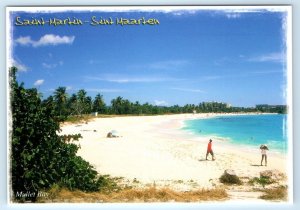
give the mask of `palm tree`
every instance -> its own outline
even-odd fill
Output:
[[[142,110],[141,105],[137,100],[132,106],[134,107],[134,114],[142,114]]]
[[[106,107],[105,103],[103,99],[103,96],[101,94],[97,94],[94,100],[93,105],[93,110],[94,112],[105,113]]]
[[[123,98],[119,96],[117,98],[112,100],[111,102],[112,108],[115,114],[121,114],[123,113],[122,109],[124,108],[122,108],[123,102]]]
[[[68,96],[66,92],[66,87],[59,87],[55,90],[54,95],[54,99],[56,103],[56,108],[57,114],[58,112],[61,117],[63,113],[64,114],[65,114],[67,98]]]
[[[78,110],[80,115],[84,112],[86,111],[86,102],[87,100],[86,96],[87,92],[83,89],[80,89],[77,93],[77,98],[78,108],[79,108]]]
[[[78,107],[77,96],[75,93],[71,95],[68,100],[67,104],[67,108],[69,111],[70,115],[77,115],[79,114]]]
[[[80,102],[84,102],[86,97],[87,92],[83,89],[80,89],[77,93],[77,97]]]
[[[93,106],[92,102],[92,98],[89,96],[88,95],[85,99],[84,106],[85,110],[84,108],[84,113],[87,113],[85,114],[90,113],[91,113],[92,109],[92,104]]]

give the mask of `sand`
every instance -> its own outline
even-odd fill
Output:
[[[167,185],[176,185],[176,183],[194,183],[184,187],[188,188],[194,186],[206,188],[215,187],[218,179],[226,169],[233,169],[239,177],[259,177],[259,172],[268,169],[276,169],[287,174],[287,156],[282,154],[278,154],[271,151],[268,154],[268,166],[260,166],[261,155],[259,149],[254,149],[251,147],[243,147],[232,145],[223,140],[213,138],[213,149],[215,153],[216,160],[211,162],[211,155],[208,161],[205,158],[207,145],[209,138],[196,136],[181,129],[183,125],[184,120],[209,117],[217,114],[179,114],[175,115],[151,116],[137,116],[105,118],[96,118],[86,123],[63,125],[61,134],[74,134],[81,133],[83,138],[79,141],[80,147],[78,154],[91,163],[100,174],[108,174],[115,177],[123,177],[129,180],[137,180],[142,184],[161,183]],[[117,138],[107,138],[107,133],[112,130],[117,130],[122,137]]]

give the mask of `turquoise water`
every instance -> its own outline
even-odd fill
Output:
[[[246,146],[252,146],[258,148],[262,144],[267,144],[270,150],[277,151],[283,153],[287,153],[287,140],[286,123],[287,115],[279,114],[272,114],[270,115],[249,115],[227,116],[220,116],[211,118],[203,119],[189,120],[185,121],[185,126],[182,128],[189,131],[197,135],[204,136],[209,136],[220,140],[224,140],[234,144],[238,144]]]

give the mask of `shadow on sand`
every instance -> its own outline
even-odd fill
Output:
[[[198,159],[198,161],[207,161],[209,160],[203,159]]]
[[[262,165],[256,164],[251,164],[251,166],[260,167]]]
[[[204,159],[198,159],[198,161],[215,161],[215,159],[211,160],[213,159],[206,159],[208,160]]]

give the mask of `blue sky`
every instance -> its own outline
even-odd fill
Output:
[[[92,98],[98,93],[102,94],[107,104],[115,97],[121,96],[132,101],[146,102],[159,105],[172,105],[197,104],[203,101],[216,101],[229,103],[235,106],[255,106],[255,104],[287,104],[284,95],[286,88],[286,50],[283,27],[285,23],[285,13],[281,12],[260,11],[252,12],[242,11],[187,10],[168,12],[163,11],[107,12],[102,11],[86,12],[61,12],[43,13],[13,12],[10,17],[12,28],[12,63],[19,68],[18,80],[24,82],[26,87],[37,87],[44,97],[50,96],[58,86],[66,86],[69,94],[75,93],[80,89],[85,89]],[[125,26],[111,25],[92,26],[87,23],[81,26],[14,26],[16,18],[26,19],[43,18],[47,20],[54,17],[63,19],[68,17],[83,20],[90,20],[92,16],[106,18],[133,18],[138,19],[142,17],[158,19],[160,24],[152,26],[146,25]]]

